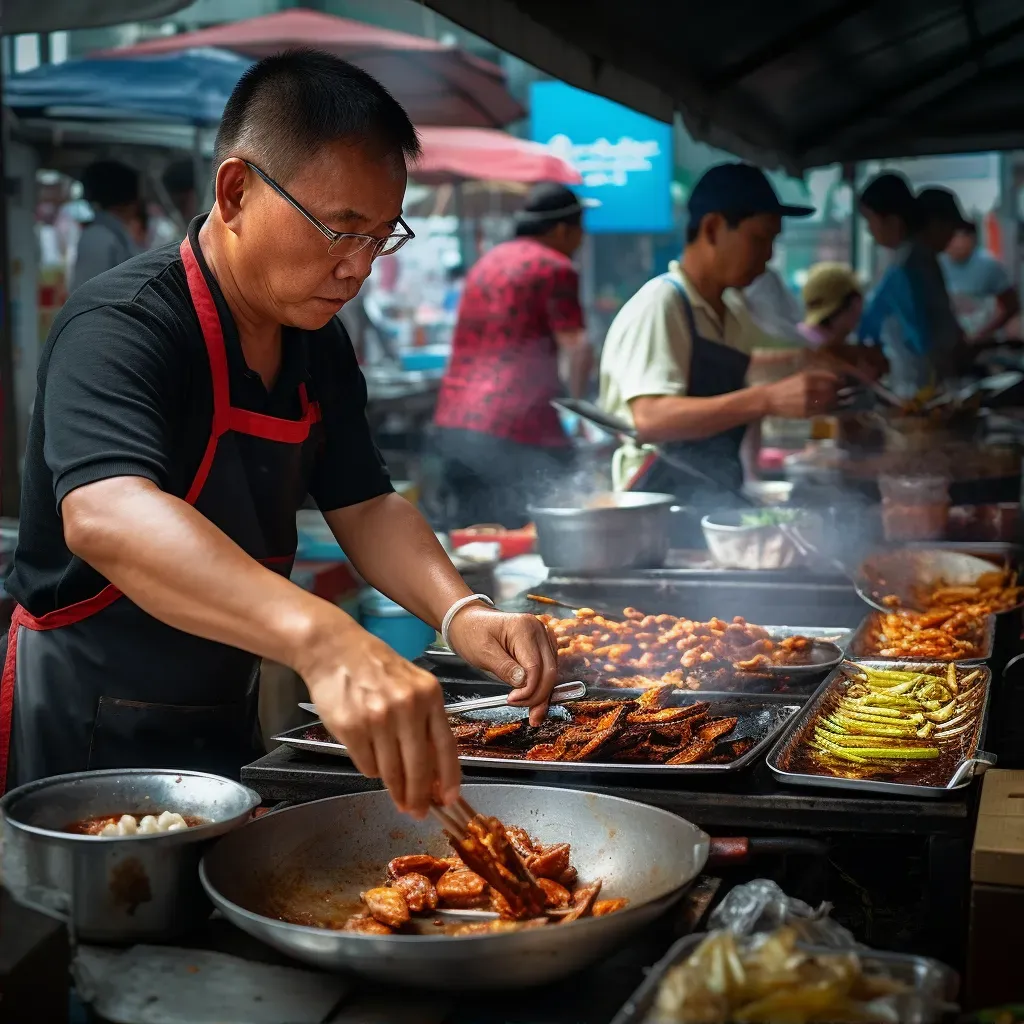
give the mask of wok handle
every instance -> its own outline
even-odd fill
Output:
[[[708,864],[714,867],[746,863],[757,855],[780,854],[795,854],[822,857],[829,853],[827,844],[819,840],[802,837],[711,837]]]
[[[711,837],[708,858],[708,866],[719,866],[731,864],[742,864],[748,860],[750,852],[750,840],[746,837]]]

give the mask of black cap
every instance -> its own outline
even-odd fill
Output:
[[[815,213],[812,207],[781,204],[765,173],[753,165],[742,163],[725,163],[713,167],[706,171],[693,188],[688,201],[689,222],[691,226],[698,225],[703,217],[713,213],[744,215],[771,213],[782,216],[805,217]]]
[[[917,201],[921,216],[927,221],[936,220],[953,225],[957,228],[970,227],[974,226],[964,216],[959,206],[957,198],[953,192],[944,188],[934,187],[922,190],[917,197]]]
[[[550,222],[554,223],[576,217],[585,209],[600,206],[600,201],[580,197],[565,185],[545,181],[532,187],[521,210],[516,213],[515,219],[522,223]]]

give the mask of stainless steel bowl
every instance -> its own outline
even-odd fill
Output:
[[[238,783],[212,774],[169,770],[129,769],[78,773],[39,780],[9,792],[0,802],[0,880],[13,897],[24,905],[66,922],[78,940],[94,942],[156,941],[181,935],[209,916],[211,908],[198,879],[198,864],[208,843],[244,822],[260,801],[259,795]],[[208,822],[180,832],[128,837],[96,837],[71,834],[64,830],[76,821],[103,815],[159,813],[167,809]]]
[[[671,527],[671,508],[675,501],[672,495],[650,492],[608,492],[594,495],[575,506],[530,506],[529,512],[536,526],[539,552],[546,566],[582,572],[596,572],[621,569],[656,568],[662,566],[668,553]]]

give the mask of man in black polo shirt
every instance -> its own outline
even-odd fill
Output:
[[[264,59],[243,75],[227,106],[216,144],[216,201],[211,214],[192,223],[186,241],[138,257],[82,286],[56,320],[42,356],[26,458],[19,544],[8,588],[17,601],[0,693],[0,785],[89,768],[148,766],[208,769],[231,775],[256,754],[256,678],[261,656],[292,666],[304,679],[324,721],[366,775],[382,778],[401,808],[423,815],[431,798],[454,800],[460,782],[455,747],[437,682],[364,631],[338,608],[306,593],[287,580],[296,546],[295,513],[309,493],[363,578],[448,635],[455,650],[516,688],[510,698],[541,720],[556,673],[552,645],[536,618],[502,614],[471,594],[417,511],[393,491],[365,420],[366,388],[350,344],[335,314],[354,297],[378,255],[392,252],[412,236],[400,217],[408,159],[417,153],[416,133],[403,110],[373,78],[332,56],[303,50]]]

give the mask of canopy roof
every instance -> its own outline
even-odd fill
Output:
[[[0,18],[0,31],[5,34],[39,33],[98,27],[167,16],[187,6],[192,0],[5,0]]]
[[[795,171],[837,161],[1024,147],[1024,8],[1019,0],[767,0],[756,3],[666,3],[660,0],[423,0],[424,4],[556,77],[667,121],[678,110],[693,137],[765,164]]]
[[[457,47],[426,38],[402,33],[303,8],[294,8],[263,16],[231,22],[183,34],[155,38],[127,48],[106,52],[113,57],[162,54],[200,47],[216,47],[257,58],[292,47],[307,46],[328,51],[353,62],[376,77],[397,97],[416,124],[500,128],[524,116],[525,111],[507,90],[502,69]]]
[[[175,53],[119,59],[92,58],[42,66],[8,78],[5,101],[21,118],[49,120],[60,125],[65,134],[67,122],[117,123],[152,121],[211,129],[219,123],[230,92],[252,59],[217,49],[198,49]],[[577,185],[582,179],[574,167],[542,145],[492,129],[431,126],[419,127],[423,154],[411,173],[419,180],[433,183],[465,179],[524,182],[553,181]],[[124,138],[122,131],[113,131],[110,138]],[[181,142],[168,134],[168,144]],[[96,137],[93,130],[84,137]]]

